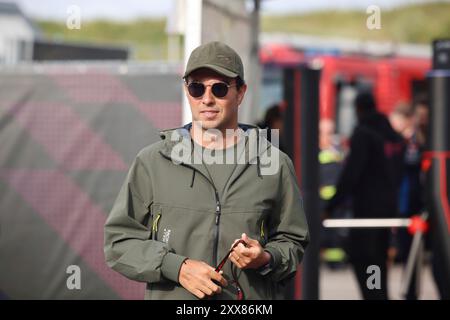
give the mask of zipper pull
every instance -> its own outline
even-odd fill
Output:
[[[215,214],[216,212],[216,217],[215,222],[217,226],[219,224],[220,214],[220,204],[221,203],[217,202],[216,210]]]
[[[220,215],[220,211],[221,209],[218,195],[217,191],[215,191],[216,201],[216,217],[215,222],[217,226],[219,223]]]
[[[220,204],[218,195],[217,191],[215,191],[216,199],[216,213],[220,213]]]

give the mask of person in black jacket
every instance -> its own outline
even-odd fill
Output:
[[[364,92],[357,95],[355,102],[358,124],[351,137],[349,153],[338,181],[336,193],[329,201],[326,207],[326,212],[330,213],[348,197],[351,197],[354,218],[389,218],[397,216],[397,206],[398,192],[402,169],[402,157],[404,148],[403,139],[393,129],[385,116],[377,112],[374,98],[371,93]],[[354,269],[362,295],[364,299],[388,299],[387,280],[387,253],[390,241],[390,229],[361,229],[355,228],[350,230],[348,252],[350,262]],[[367,280],[373,273],[368,271],[368,267],[374,265],[380,268],[380,286],[368,287]]]

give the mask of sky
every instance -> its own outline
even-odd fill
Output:
[[[82,17],[88,20],[99,18],[104,18],[118,20],[130,20],[142,17],[165,17],[169,15],[172,9],[174,0],[63,0],[0,0],[0,1],[13,2],[17,2],[27,14],[33,17],[41,19],[49,19],[64,20],[69,14],[67,11],[71,5],[77,5],[81,10]],[[262,0],[262,14],[281,14],[289,12],[305,12],[326,9],[364,9],[371,5],[378,5],[382,10],[391,8],[399,5],[418,2],[423,2],[427,0],[320,0]],[[244,1],[242,0],[227,0],[230,1]]]

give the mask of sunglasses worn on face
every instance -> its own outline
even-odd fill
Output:
[[[236,86],[236,84],[232,85],[227,84],[223,82],[218,82],[211,85],[204,85],[203,83],[197,82],[192,82],[188,84],[187,85],[188,91],[191,96],[195,98],[198,98],[203,96],[206,90],[206,86],[211,86],[211,90],[214,96],[218,98],[222,98],[226,96],[230,87]]]
[[[244,300],[245,298],[244,293],[240,286],[239,282],[238,282],[236,273],[233,265],[232,264],[231,268],[233,280],[231,284],[235,285],[237,290],[236,294],[237,296],[237,300]],[[247,243],[243,240],[241,239],[235,243],[229,251],[216,268],[215,271],[218,272],[222,269],[229,257],[232,252],[237,245],[241,243],[245,246],[247,246]]]

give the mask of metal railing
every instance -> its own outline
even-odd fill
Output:
[[[428,212],[424,212],[417,216],[410,218],[396,218],[364,219],[327,219],[323,220],[323,226],[326,228],[408,228],[413,234],[413,238],[406,265],[404,275],[402,280],[401,293],[405,298],[411,283],[414,270],[416,273],[416,294],[418,298],[420,293],[421,276],[423,265],[424,245],[423,236],[426,231],[426,225],[428,217]]]

